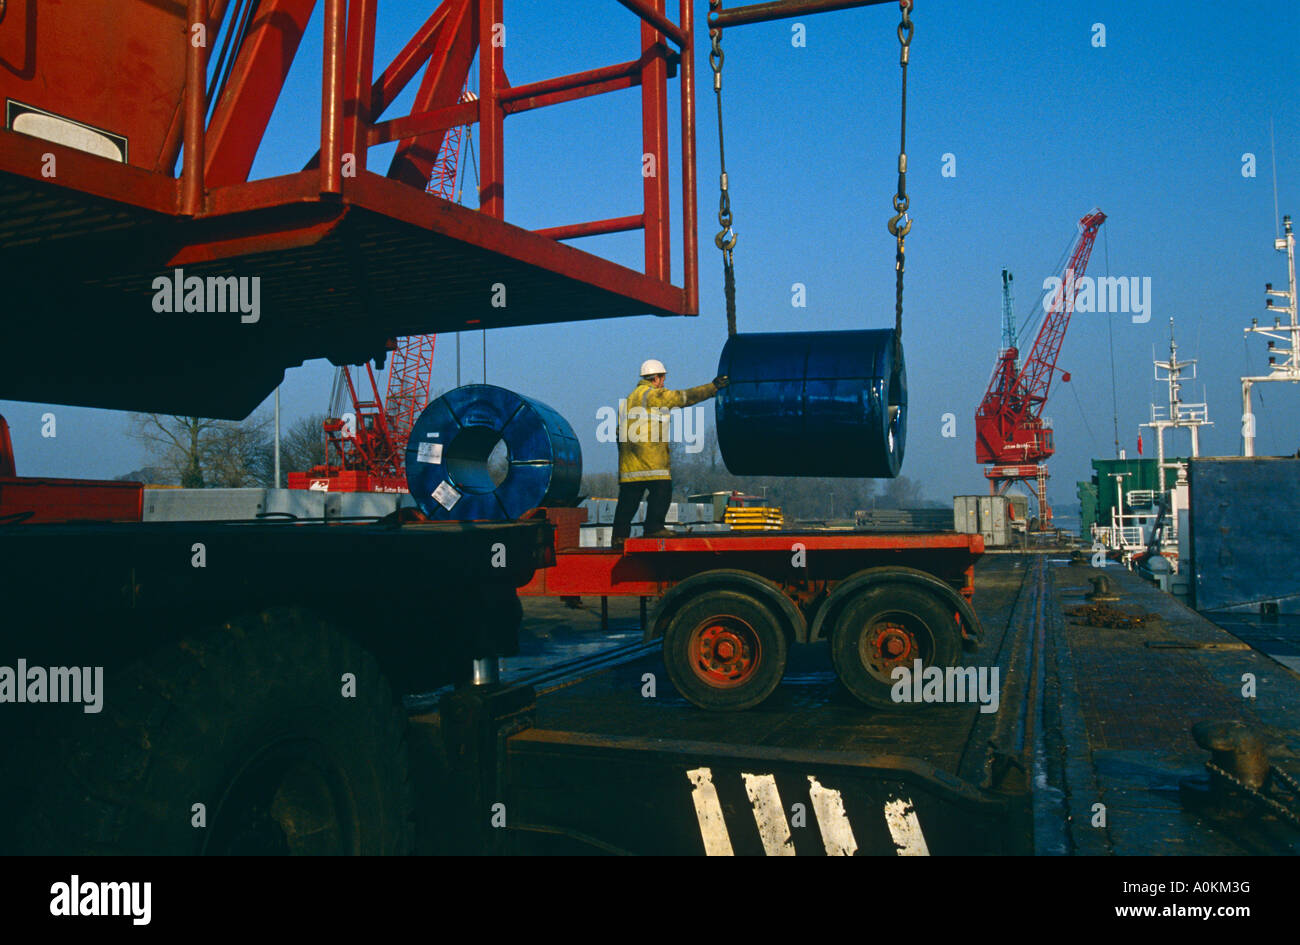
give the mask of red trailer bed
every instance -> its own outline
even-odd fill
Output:
[[[786,531],[778,532],[627,539],[623,549],[559,549],[555,566],[539,571],[518,593],[525,596],[657,598],[654,612],[644,626],[647,640],[663,636],[665,664],[675,687],[689,700],[706,708],[745,709],[765,699],[781,680],[789,644],[830,640],[832,659],[847,687],[862,700],[880,707],[892,706],[893,673],[899,666],[914,669],[915,661],[942,666],[954,664],[963,648],[976,647],[983,633],[972,607],[974,564],[985,548],[981,536],[947,532],[898,534],[836,531]]]

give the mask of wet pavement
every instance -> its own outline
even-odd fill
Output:
[[[637,598],[614,597],[608,599],[608,629],[602,630],[601,598],[578,598],[582,606],[574,607],[561,598],[522,597],[524,617],[519,636],[520,654],[502,660],[501,668],[503,680],[508,682],[569,661],[593,656],[641,641],[640,607]]]

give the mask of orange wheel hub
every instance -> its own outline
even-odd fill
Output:
[[[750,625],[739,617],[728,615],[719,615],[704,621],[693,631],[690,641],[690,663],[696,675],[711,686],[725,688],[741,685],[750,679],[760,663],[762,654],[758,635]]]

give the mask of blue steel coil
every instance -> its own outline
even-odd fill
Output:
[[[754,333],[731,336],[721,354],[718,373],[729,377],[731,383],[720,391],[714,404],[719,449],[728,470],[736,475],[891,478],[898,476],[904,455],[907,403],[905,362],[900,348],[896,365],[893,330],[856,330],[852,331]]]
[[[452,390],[428,405],[416,421],[406,448],[406,468],[409,491],[425,515],[434,520],[513,520],[538,506],[572,506],[578,498],[582,469],[581,447],[568,422],[549,406],[509,390],[491,385],[468,385]]]

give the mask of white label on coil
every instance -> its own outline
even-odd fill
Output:
[[[432,497],[442,505],[446,510],[451,510],[462,495],[447,481],[443,481],[439,485],[432,493]]]
[[[441,463],[443,448],[443,444],[439,443],[429,443],[428,442],[418,444],[417,455],[417,461],[422,463],[437,464]]]

